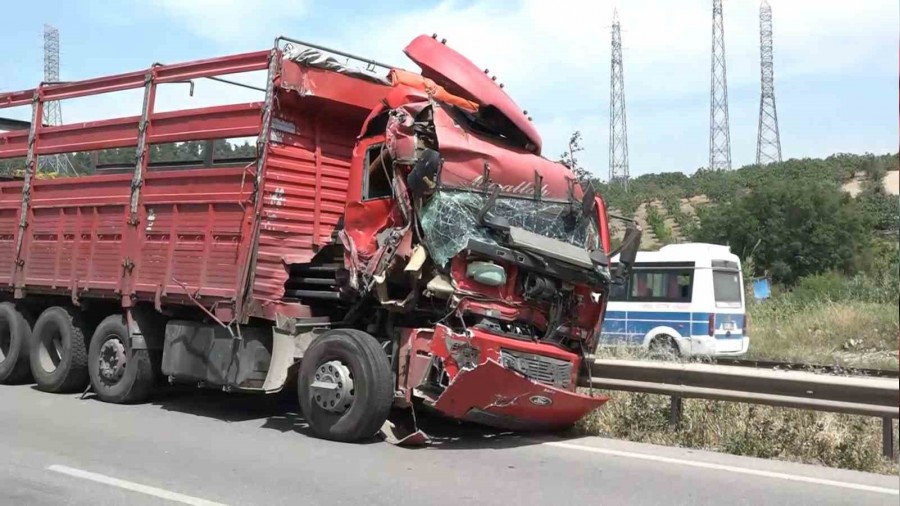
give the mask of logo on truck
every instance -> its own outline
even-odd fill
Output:
[[[543,407],[552,405],[552,400],[547,397],[539,395],[535,395],[530,397],[530,402],[535,405]]]

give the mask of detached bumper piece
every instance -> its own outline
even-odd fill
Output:
[[[588,396],[549,386],[526,378],[520,374],[505,368],[493,360],[488,360],[472,369],[462,370],[434,403],[433,408],[448,416],[508,430],[551,430],[567,428],[592,411],[603,405],[609,398],[605,396]]]

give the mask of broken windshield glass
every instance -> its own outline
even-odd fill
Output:
[[[476,216],[487,200],[487,195],[480,193],[444,190],[435,193],[424,207],[420,218],[430,254],[436,263],[443,266],[451,258],[466,247],[469,239],[476,239],[492,244],[497,243],[492,231],[478,223]],[[581,213],[581,207],[562,203],[500,196],[488,213],[493,216],[505,218],[511,226],[518,227],[537,234],[588,249],[597,248],[597,230],[594,222]]]

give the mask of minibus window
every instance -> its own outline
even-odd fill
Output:
[[[659,302],[690,302],[692,294],[693,269],[637,269],[633,272],[630,282],[629,300],[636,301]]]
[[[719,270],[713,270],[714,293],[716,302],[725,303],[741,303],[742,301],[740,286],[740,272]]]

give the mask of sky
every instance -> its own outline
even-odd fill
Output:
[[[35,0],[31,2],[3,2],[0,27],[0,92],[34,87],[42,78],[42,30],[45,23],[60,29],[62,81],[143,69],[155,62],[176,62],[269,48],[277,35],[287,35],[413,70],[417,68],[401,51],[416,35],[436,33],[481,68],[489,68],[517,103],[532,116],[544,139],[544,157],[558,158],[573,131],[582,131],[584,149],[579,162],[603,180],[608,174],[608,137],[610,33],[613,8],[617,8],[622,29],[630,175],[676,171],[691,173],[708,164],[711,13],[711,0],[553,0],[376,2],[357,0],[333,2],[310,0]],[[900,5],[896,0],[770,0],[774,22],[775,89],[784,158],[824,157],[834,153],[894,153],[898,151],[898,60]],[[757,0],[724,0],[725,39],[733,167],[754,163],[759,103],[759,4]],[[160,110],[259,100],[253,91],[203,80],[191,98],[185,85],[168,85],[157,98]],[[64,123],[137,114],[140,110],[140,89],[101,97],[65,101],[62,105]],[[28,119],[29,110],[0,110],[0,116]],[[262,75],[236,76],[243,81],[261,85]]]

